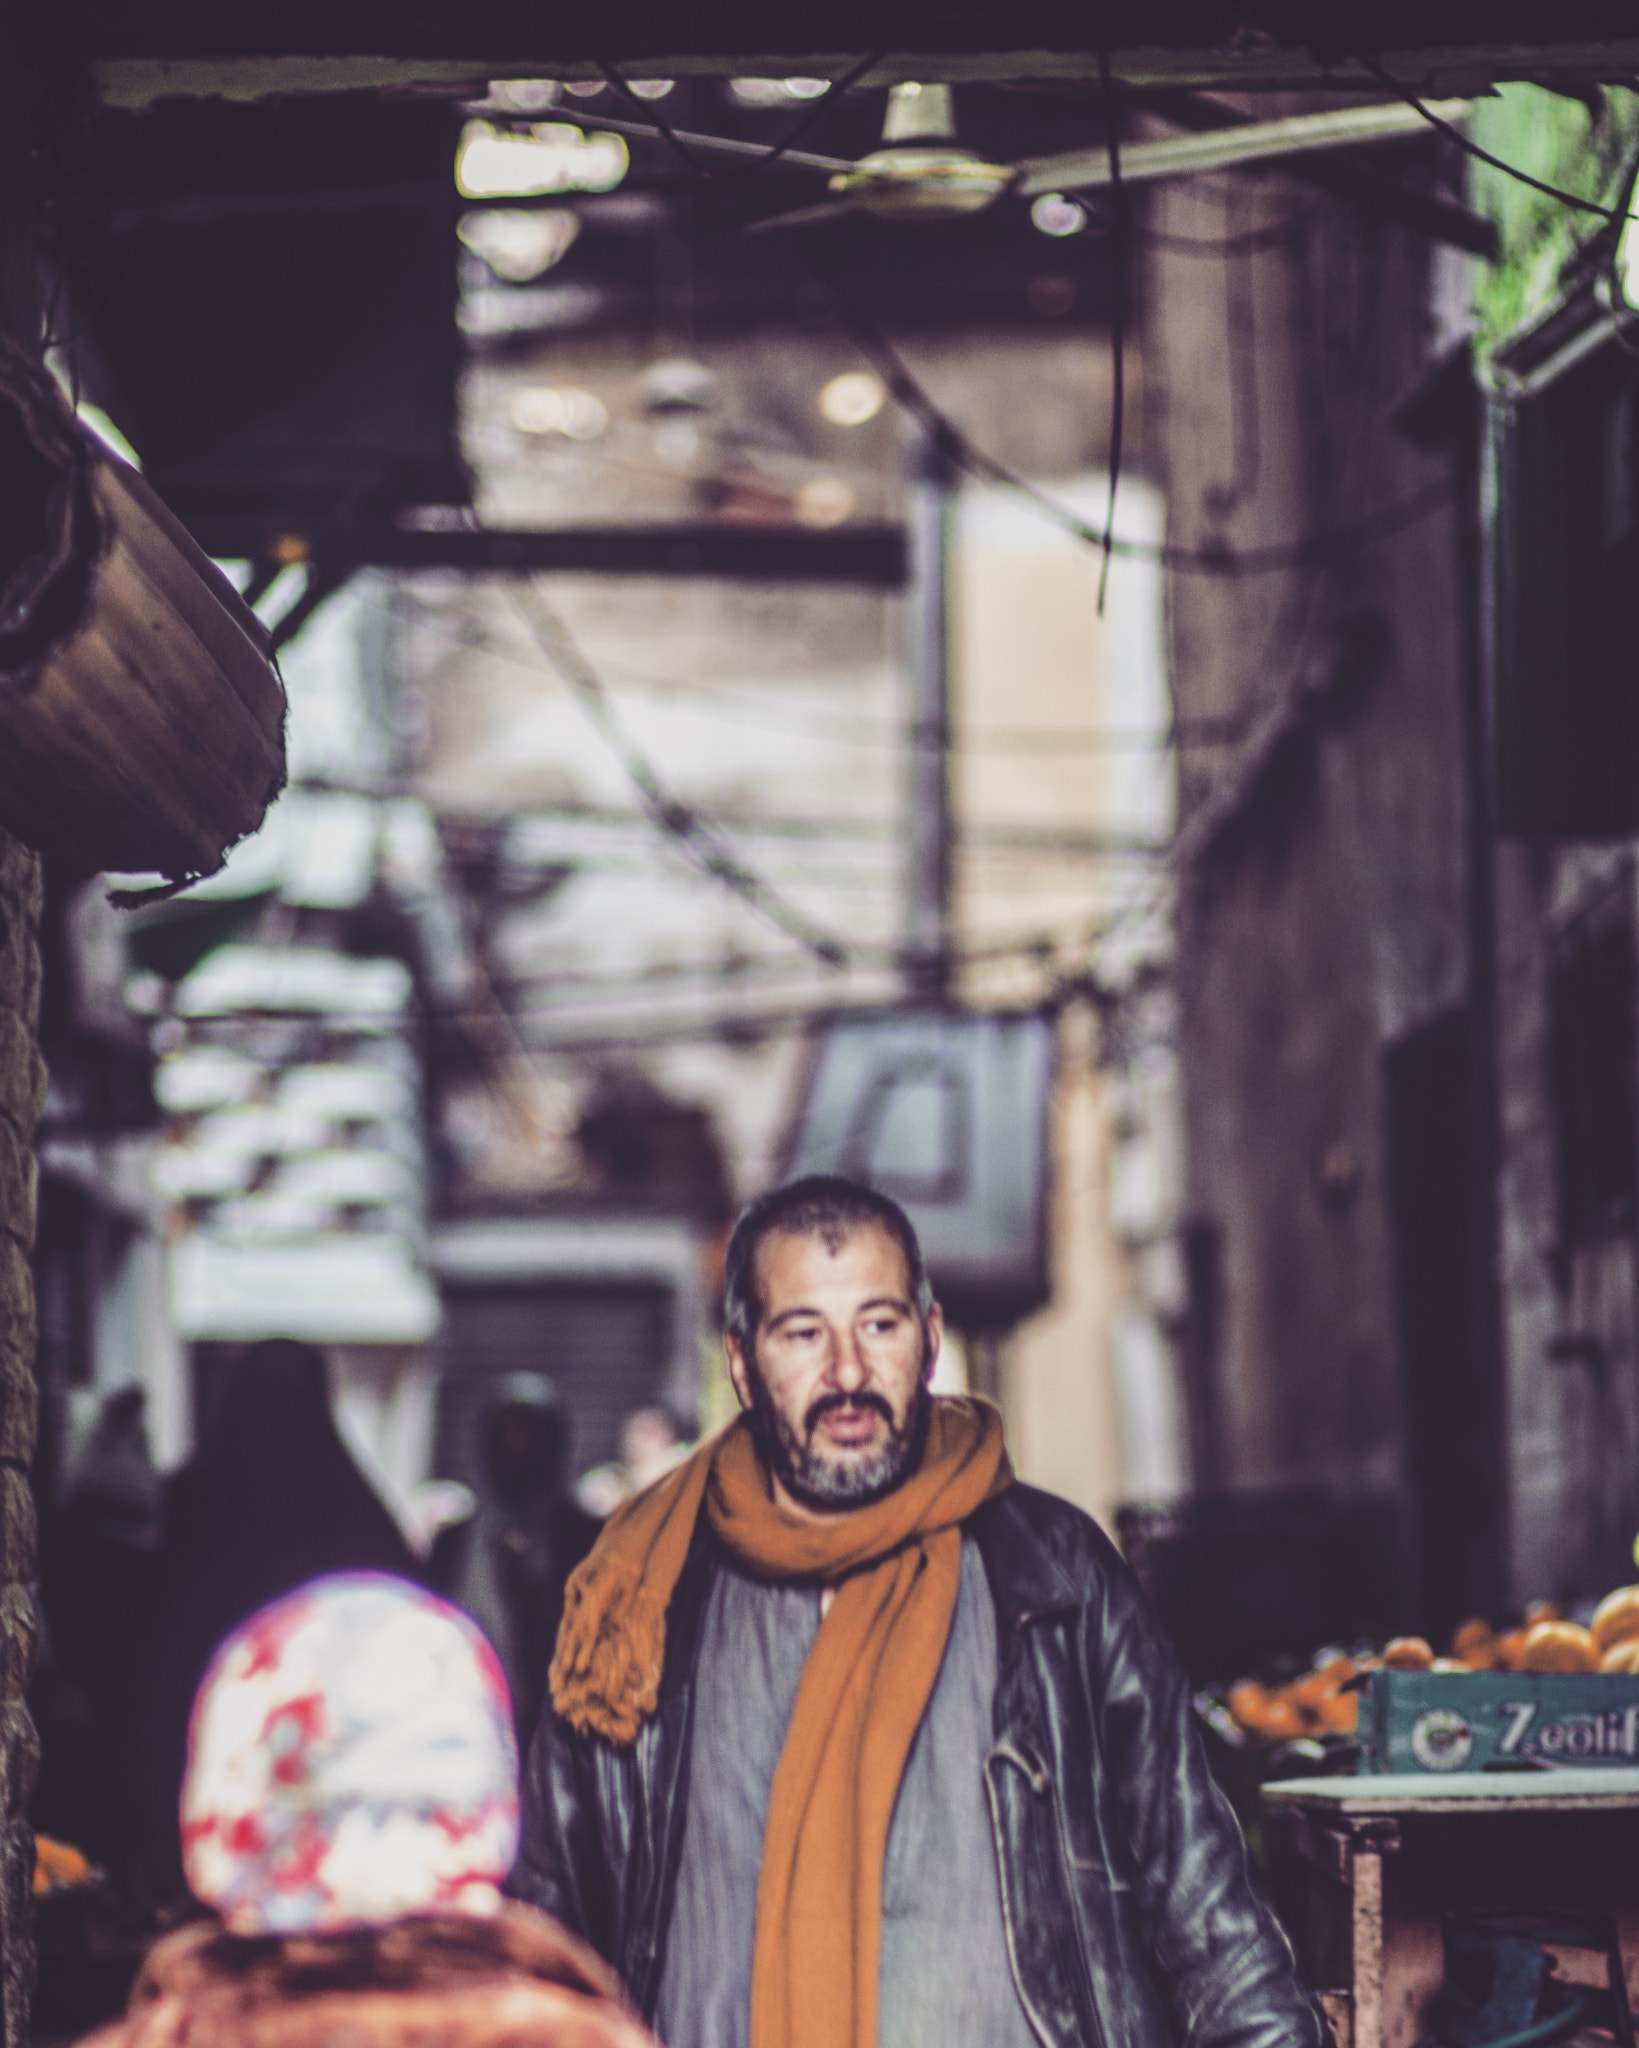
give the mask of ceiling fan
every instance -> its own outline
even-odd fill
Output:
[[[1115,182],[1111,150],[1103,145],[998,165],[962,146],[956,136],[951,88],[946,84],[903,83],[891,87],[881,147],[855,162],[796,150],[781,152],[776,162],[795,170],[827,175],[833,199],[751,224],[751,233],[818,224],[856,213],[907,222],[949,219],[979,212],[1007,194],[1029,198],[1099,189]],[[1118,150],[1121,183],[1139,183],[1263,162],[1286,156],[1389,141],[1429,131],[1425,115],[1411,105],[1387,102],[1286,117],[1123,146]],[[770,156],[765,144],[658,128],[654,124],[575,112],[570,117],[577,125],[651,137],[668,133],[688,151],[756,159]],[[1429,102],[1426,112],[1449,123],[1464,119],[1472,109],[1466,99]]]

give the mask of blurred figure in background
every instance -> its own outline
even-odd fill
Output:
[[[600,1526],[566,1495],[569,1418],[556,1388],[546,1376],[522,1371],[499,1379],[482,1415],[478,1507],[472,1519],[447,1533],[434,1552],[434,1581],[478,1621],[499,1654],[511,1691],[520,1742],[526,1745],[538,1719],[569,1574],[590,1549]]]
[[[122,1875],[135,1844],[141,1815],[133,1793],[147,1761],[133,1747],[130,1712],[131,1675],[154,1624],[160,1562],[162,1485],[149,1452],[143,1387],[133,1382],[107,1393],[69,1463],[58,1507],[44,1517],[41,1550],[41,1599],[47,1638],[33,1702],[42,1737],[42,1773],[33,1808],[38,1827],[83,1846],[92,1857]]]
[[[280,1339],[254,1344],[232,1369],[217,1413],[198,1453],[165,1486],[159,1615],[140,1667],[135,1723],[144,1746],[145,1860],[149,1884],[161,1894],[179,1888],[181,1876],[175,1812],[185,1755],[189,1707],[211,1652],[231,1628],[281,1593],[323,1574],[369,1568],[414,1578],[417,1568],[399,1527],[347,1453],[330,1413],[323,1354],[313,1345]]]
[[[582,1509],[602,1522],[622,1504],[677,1467],[693,1447],[682,1441],[671,1415],[661,1406],[644,1406],[631,1411],[621,1423],[618,1461],[591,1468],[577,1483],[576,1498]]]
[[[104,1395],[96,1418],[74,1458],[64,1487],[65,1513],[99,1538],[131,1552],[151,1552],[158,1547],[163,1487],[152,1458],[147,1429],[145,1388],[130,1380]]]
[[[124,2018],[87,2039],[103,2048],[375,2048],[654,2048],[649,2036],[623,2009],[615,1976],[581,1943],[533,1908],[502,1901],[499,1886],[515,1855],[519,1809],[510,1702],[493,1654],[472,1624],[444,1603],[402,1582],[371,1572],[321,1580],[264,1609],[233,1635],[213,1661],[193,1715],[183,1799],[184,1851],[189,1887],[218,1916],[164,1937],[148,1955]]]

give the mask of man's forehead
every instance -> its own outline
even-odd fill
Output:
[[[861,1253],[877,1264],[884,1256],[891,1264],[894,1290],[908,1300],[911,1292],[909,1260],[895,1233],[873,1218],[774,1227],[757,1244],[754,1265],[764,1311],[770,1307],[766,1289],[781,1267],[790,1284],[798,1286],[828,1279],[833,1265],[854,1264]],[[801,1277],[790,1271],[792,1251],[797,1252],[804,1270]]]

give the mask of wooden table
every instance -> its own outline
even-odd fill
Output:
[[[1639,1769],[1589,1770],[1516,1774],[1393,1775],[1291,1780],[1266,1785],[1271,1892],[1341,2048],[1411,2048],[1429,2029],[1428,2005],[1443,1976],[1440,1915],[1452,1908],[1600,1912],[1616,1920],[1631,2000],[1639,2009]],[[1560,1974],[1569,1981],[1604,1984],[1602,1964],[1587,1952],[1559,1952]]]

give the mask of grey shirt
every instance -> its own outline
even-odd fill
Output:
[[[1010,1970],[982,1765],[992,1743],[997,1656],[994,1606],[976,1545],[964,1539],[958,1602],[936,1685],[907,1762],[891,1822],[885,1862],[879,2001],[879,2048],[1036,2048]],[[757,1886],[768,1800],[803,1666],[820,1623],[818,1590],[760,1582],[728,1567],[719,1571],[705,1605],[698,1656],[683,1842],[655,2017],[655,2028],[667,2048],[747,2048]]]

